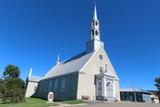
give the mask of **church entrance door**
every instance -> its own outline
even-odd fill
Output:
[[[113,84],[111,82],[107,82],[106,85],[106,97],[109,98],[113,98]]]

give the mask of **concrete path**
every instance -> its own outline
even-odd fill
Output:
[[[78,107],[160,107],[160,104],[153,104],[139,103],[95,103],[97,104],[92,104],[81,106],[75,106]]]
[[[56,102],[58,105],[59,106],[51,106],[54,107],[74,107],[72,106],[79,107],[160,107],[160,104],[154,104],[140,103],[127,102],[113,103],[101,102],[103,101],[99,102],[91,102],[80,104],[67,104]]]
[[[50,106],[53,107],[69,107],[78,106],[82,106],[89,105],[87,103],[77,104],[69,104],[57,102],[54,102],[59,106]]]

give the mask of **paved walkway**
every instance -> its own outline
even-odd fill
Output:
[[[74,107],[72,106],[79,107],[160,107],[160,104],[154,104],[140,103],[126,102],[114,103],[100,102],[88,102],[88,105],[87,103],[85,104],[86,103],[80,104],[66,104],[57,102],[57,104],[60,106],[52,106],[55,107]]]
[[[55,103],[59,105],[57,106],[51,106],[54,107],[69,107],[78,106],[82,106],[89,105],[87,103],[77,104],[69,104],[57,102]]]
[[[160,104],[153,104],[139,103],[95,103],[97,104],[92,104],[81,106],[76,106],[79,107],[160,107]]]

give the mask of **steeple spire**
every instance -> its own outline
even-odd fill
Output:
[[[104,46],[104,44],[100,39],[100,30],[99,25],[100,27],[99,21],[97,15],[96,5],[95,3],[94,8],[93,17],[91,27],[91,33],[90,40],[87,42],[86,49],[88,53],[91,52],[95,51],[95,50],[99,49],[99,48]]]
[[[32,69],[31,67],[29,73],[28,77],[31,77],[32,75]]]
[[[97,13],[96,6],[96,2],[94,8],[94,13],[93,20],[97,20]]]

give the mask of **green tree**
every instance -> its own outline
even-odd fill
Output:
[[[9,66],[8,64],[6,68],[5,66],[5,69],[3,73],[3,79],[0,80],[0,87],[2,86],[2,88],[0,88],[0,92],[2,94],[1,97],[2,95],[2,100],[6,103],[15,103],[22,102],[26,101],[24,99],[24,82],[20,77],[19,79],[20,74],[19,67],[15,66],[10,64]]]
[[[15,66],[11,64],[9,66],[8,64],[6,68],[5,66],[5,71],[3,73],[4,78],[18,78],[20,75],[19,67]]]
[[[156,84],[155,85],[160,92],[160,77],[157,78],[154,79],[156,80],[154,80]]]
[[[4,93],[6,88],[5,87],[4,82],[0,77],[0,98],[1,100],[3,96],[3,92]]]
[[[24,81],[19,78],[10,78],[5,80],[6,86],[6,90],[4,92],[3,97],[3,101],[5,101],[7,103],[14,102],[12,103],[23,102],[24,100]]]
[[[155,85],[159,91],[156,93],[156,94],[160,100],[160,77],[156,77],[158,78],[154,78],[156,79],[154,80],[156,84]]]

